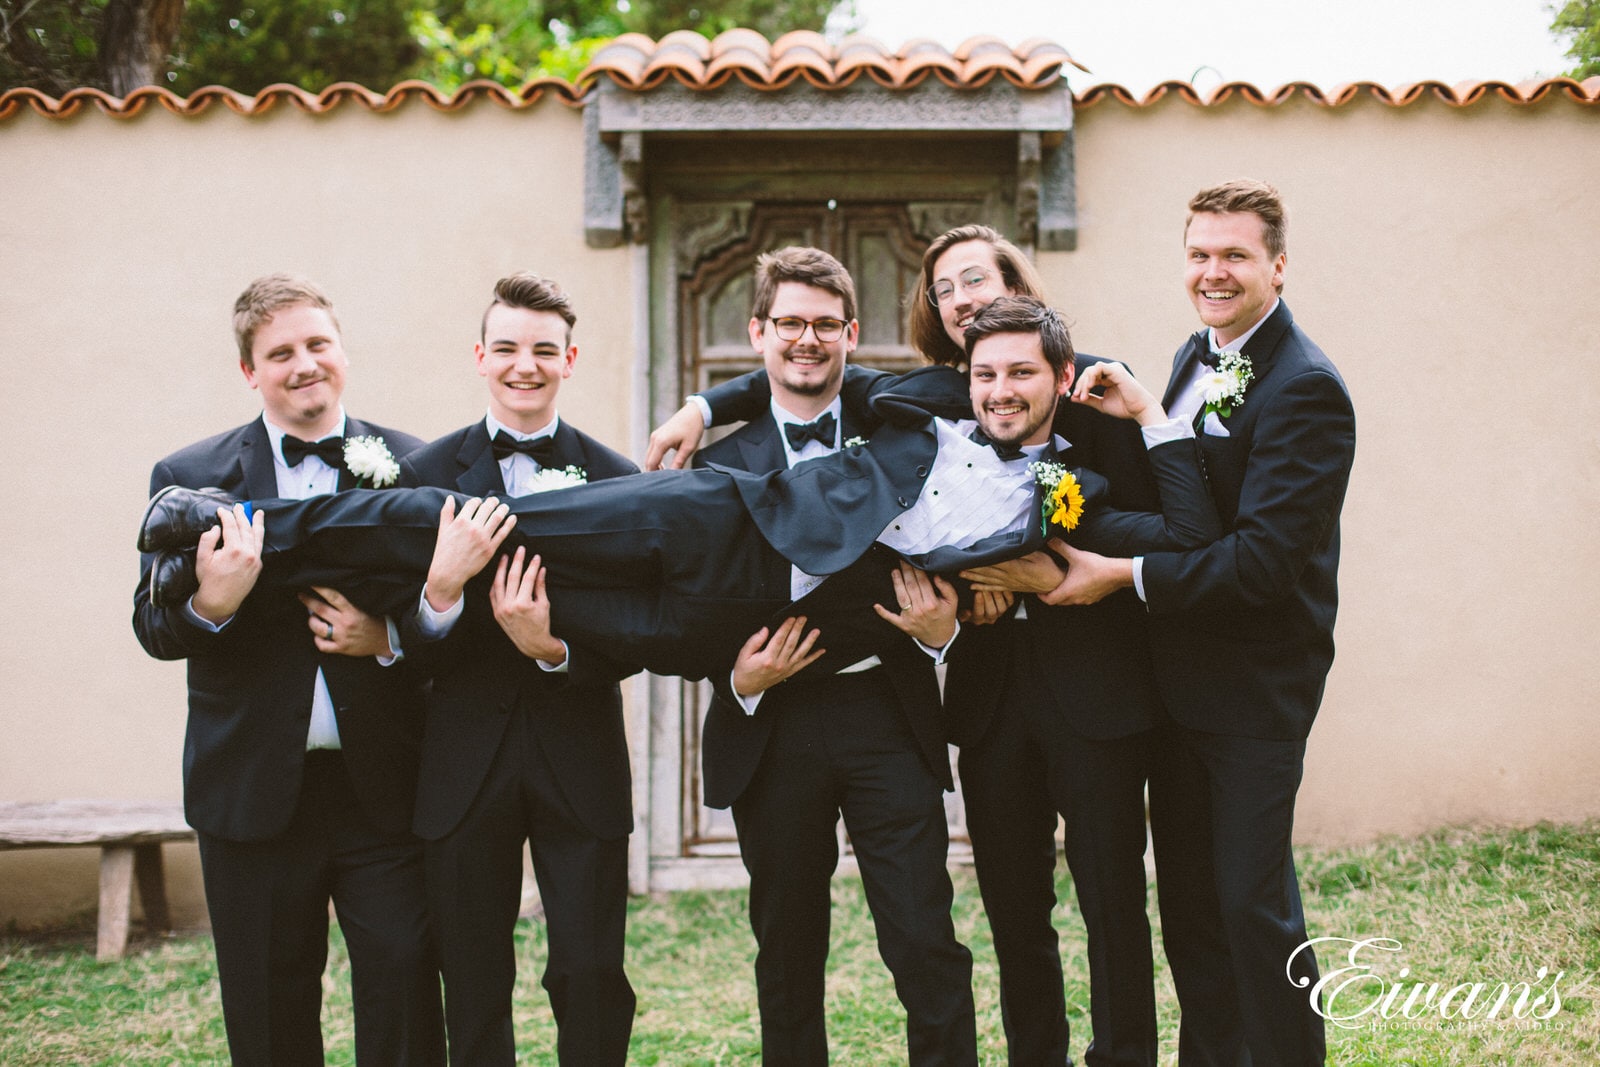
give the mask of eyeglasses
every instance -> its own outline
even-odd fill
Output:
[[[803,336],[808,326],[811,328],[817,341],[823,343],[829,343],[839,340],[848,324],[844,321],[836,318],[827,317],[810,320],[788,316],[769,319],[777,336],[785,341],[797,341]]]
[[[993,272],[985,267],[973,266],[959,273],[958,279],[961,290],[966,293],[971,293],[981,288]],[[947,280],[941,280],[929,288],[925,293],[930,304],[937,307],[950,301],[955,295],[955,285]]]

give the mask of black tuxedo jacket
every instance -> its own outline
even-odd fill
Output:
[[[948,790],[954,786],[939,713],[940,695],[933,660],[910,639],[881,620],[870,606],[874,592],[878,603],[892,604],[892,587],[885,579],[892,561],[888,554],[869,566],[864,585],[856,584],[854,575],[836,575],[819,587],[819,594],[838,595],[841,581],[866,591],[864,595],[850,595],[840,608],[860,618],[849,620],[857,634],[871,633],[870,644],[882,660],[920,750],[936,779]],[[717,691],[704,724],[702,752],[705,803],[718,808],[730,806],[744,791],[754,775],[772,729],[772,709],[758,707],[756,715],[747,715],[727,687],[727,670],[712,676]],[[694,463],[759,473],[781,471],[787,466],[780,430],[769,408],[738,430],[698,453]],[[866,434],[869,421],[857,405],[842,405],[841,441]],[[824,506],[820,489],[809,511],[841,525],[851,521],[853,509]],[[821,609],[811,607],[808,624],[822,627],[821,646],[829,647],[829,634],[834,632]],[[789,584],[789,561],[774,556],[770,585]],[[829,656],[829,665],[836,669],[863,657],[852,652]],[[916,434],[906,442],[914,449],[921,449],[922,437]],[[807,613],[805,601],[784,613]]]
[[[1153,727],[1161,704],[1151,663],[1146,611],[1135,593],[1127,589],[1093,606],[1057,608],[1027,597],[1029,624],[967,627],[952,654],[943,698],[951,743],[969,745],[984,737],[1001,695],[988,666],[998,661],[1004,641],[1027,640],[1037,643],[1041,656],[1060,659],[1061,669],[1054,678],[1040,679],[1039,694],[1052,702],[1080,734],[1098,739],[1126,736]],[[1106,477],[1104,501],[1114,510],[1129,514],[1158,515],[1164,508],[1141,433],[1133,421],[1111,417],[1087,407],[1063,402],[1058,408],[1054,430],[1069,442],[1066,464],[1086,467]],[[879,397],[896,395],[916,397],[922,409],[949,418],[972,418],[965,375],[948,367],[930,366],[902,375],[848,365],[842,390],[845,404],[872,412]],[[770,396],[764,372],[755,372],[704,393],[717,422],[750,417]],[[1165,536],[1160,524],[1135,523],[1122,527],[1125,537],[1114,545],[1122,552],[1142,551]],[[1213,536],[1214,518],[1206,507],[1202,525],[1185,532],[1184,539],[1192,542]],[[1079,353],[1075,361],[1078,374],[1101,359]],[[1084,546],[1113,551],[1112,541]],[[1184,500],[1168,501],[1175,511]]]
[[[1159,686],[1174,720],[1201,731],[1271,739],[1302,740],[1309,734],[1332,659],[1340,515],[1355,451],[1355,420],[1350,398],[1336,367],[1298,327],[1283,302],[1242,348],[1255,373],[1242,401],[1222,423],[1229,435],[1198,434],[1201,459],[1226,536],[1200,550],[1146,555],[1143,576],[1150,612]],[[1208,341],[1202,330],[1177,352],[1167,398],[1170,403]]]
[[[383,829],[399,833],[410,827],[422,723],[422,699],[417,680],[403,664],[383,668],[373,659],[318,653],[308,626],[306,610],[290,589],[264,587],[251,595],[223,631],[213,633],[190,622],[183,607],[163,608],[151,604],[148,593],[152,555],[145,554],[135,595],[134,630],[147,652],[156,658],[188,660],[189,711],[183,759],[186,819],[199,831],[234,841],[268,840],[289,824],[300,790],[315,673],[321,667],[333,702],[346,765],[354,789],[368,815]],[[150,492],[174,484],[194,488],[215,486],[244,500],[278,495],[270,439],[261,418],[192,445],[157,462],[151,475]],[[398,458],[422,444],[416,437],[348,417],[346,434],[380,436]],[[340,475],[340,489],[355,487],[347,470]]]
[[[618,680],[632,671],[591,648],[571,643],[568,672],[550,673],[520,653],[494,619],[488,603],[488,585],[494,571],[493,563],[468,586],[466,611],[448,636],[433,642],[420,637],[414,611],[404,622],[402,640],[409,658],[431,679],[414,830],[425,839],[438,839],[453,830],[465,814],[490,767],[513,709],[525,709],[562,789],[579,818],[598,837],[625,837],[632,829],[631,781]],[[474,496],[507,495],[484,421],[480,420],[412,452],[402,464],[401,484],[454,489]],[[582,467],[591,483],[638,471],[634,463],[562,420],[554,436],[561,463]],[[559,613],[552,628],[560,636]]]

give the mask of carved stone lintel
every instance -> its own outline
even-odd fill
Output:
[[[976,89],[954,89],[933,77],[910,89],[891,89],[864,78],[844,89],[824,90],[799,80],[780,91],[756,91],[734,80],[714,90],[696,90],[672,81],[643,93],[628,92],[605,82],[587,106],[600,110],[600,132],[610,134],[630,131],[699,133],[720,131],[762,133],[805,131],[956,131],[1065,130],[1072,124],[1072,95],[1064,82],[1044,90],[1022,90],[1000,78]]]
[[[1017,210],[1019,243],[1053,251],[1076,248],[1076,222],[1072,97],[1065,83],[1043,90],[1021,90],[1000,78],[978,89],[957,90],[931,78],[909,90],[892,90],[864,80],[842,90],[823,90],[799,81],[780,91],[759,92],[735,81],[714,90],[694,90],[672,81],[644,93],[631,92],[603,79],[584,107],[585,163],[584,221],[587,243],[592,247],[615,247],[630,239],[642,243],[648,240],[646,139],[657,133],[727,133],[740,140],[799,131],[881,132],[892,142],[895,133],[914,135],[935,131],[1013,130],[1018,136]],[[916,221],[919,233],[932,219]]]

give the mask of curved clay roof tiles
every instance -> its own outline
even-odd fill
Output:
[[[419,99],[435,110],[455,111],[483,99],[514,110],[530,107],[549,93],[568,106],[579,106],[601,76],[628,90],[647,91],[671,78],[694,90],[714,89],[734,77],[757,90],[778,90],[800,79],[825,90],[845,87],[864,74],[889,89],[911,88],[931,75],[955,88],[977,88],[1000,76],[1024,89],[1043,89],[1059,81],[1068,65],[1088,73],[1059,43],[1034,37],[1012,48],[993,36],[972,37],[951,50],[929,39],[914,39],[894,52],[874,38],[855,34],[834,45],[813,31],[792,31],[771,42],[752,29],[731,29],[711,40],[691,31],[673,31],[658,41],[637,33],[622,34],[601,48],[575,83],[543,76],[512,90],[488,80],[472,81],[447,94],[423,81],[404,81],[381,93],[351,82],[338,83],[316,94],[287,84],[270,86],[251,96],[220,86],[207,86],[183,98],[162,87],[142,87],[121,100],[97,89],[73,89],[57,99],[31,88],[0,92],[0,122],[25,108],[49,118],[67,119],[89,105],[115,118],[132,118],[154,105],[178,115],[197,115],[219,105],[242,116],[261,114],[283,104],[317,115],[350,102],[375,112],[388,112]],[[1516,83],[1493,80],[1449,84],[1431,79],[1390,88],[1367,80],[1345,83],[1326,90],[1306,81],[1290,82],[1269,91],[1247,82],[1227,82],[1203,93],[1184,81],[1168,80],[1138,95],[1117,84],[1097,84],[1073,95],[1076,107],[1085,108],[1111,101],[1127,107],[1150,107],[1171,96],[1195,106],[1214,106],[1238,99],[1267,108],[1302,97],[1322,106],[1337,107],[1368,97],[1398,108],[1429,98],[1462,108],[1491,97],[1526,105],[1554,96],[1587,105],[1600,104],[1600,76],[1580,82],[1560,77]]]

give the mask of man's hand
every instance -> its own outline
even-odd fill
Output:
[[[1152,425],[1167,421],[1167,416],[1158,399],[1141,384],[1123,364],[1114,362],[1095,363],[1078,379],[1071,396],[1072,401],[1120,418],[1136,419],[1141,425]],[[1103,388],[1103,395],[1097,396],[1090,392],[1096,388]]]
[[[550,631],[550,605],[545,588],[545,571],[537,554],[524,566],[525,548],[519,546],[511,558],[501,557],[488,596],[496,620],[522,654],[558,667],[567,657],[566,646]]]
[[[202,534],[197,546],[196,571],[199,587],[191,602],[194,612],[209,622],[220,624],[234,615],[257,581],[262,567],[261,554],[264,537],[264,514],[257,510],[249,523],[245,522],[243,504],[236,504],[231,508],[218,508],[219,525]]]
[[[961,576],[971,582],[975,592],[1045,593],[1057,587],[1064,575],[1056,559],[1047,552],[1037,551],[1024,557],[962,571]]]
[[[644,466],[645,471],[660,470],[664,465],[669,469],[682,469],[697,449],[705,431],[704,418],[699,407],[692,402],[687,402],[681,409],[650,434]],[[666,462],[667,452],[676,450],[670,462]]]
[[[899,609],[898,613],[887,610],[881,605],[874,604],[875,611],[889,623],[930,648],[941,649],[951,641],[956,631],[957,596],[954,587],[944,578],[921,571],[902,560],[891,575]]]
[[[975,625],[991,625],[1003,618],[1010,609],[1016,597],[1010,592],[984,591],[974,589],[972,607],[959,613],[958,618],[963,622],[969,622]]]
[[[804,615],[786,619],[768,639],[768,627],[761,628],[745,642],[736,660],[732,677],[734,692],[740,696],[753,696],[785,680],[811,664],[824,654],[824,649],[813,649],[821,631],[814,629],[802,637],[806,621]]]
[[[1052,540],[1053,544],[1062,552],[1069,565],[1066,577],[1055,589],[1040,596],[1045,603],[1053,605],[1086,605],[1095,603],[1119,589],[1133,586],[1132,559],[1110,558],[1075,548],[1058,540]]]
[[[447,611],[460,599],[466,582],[484,568],[515,525],[516,519],[508,514],[509,508],[492,497],[472,498],[462,504],[460,514],[456,515],[454,497],[447,497],[441,511],[437,542],[427,575],[425,591],[428,603],[436,611]]]
[[[334,588],[312,586],[312,593],[301,593],[297,596],[308,611],[308,623],[318,650],[327,653],[358,657],[394,655],[389,643],[388,626],[383,618],[370,615],[355,606]]]

